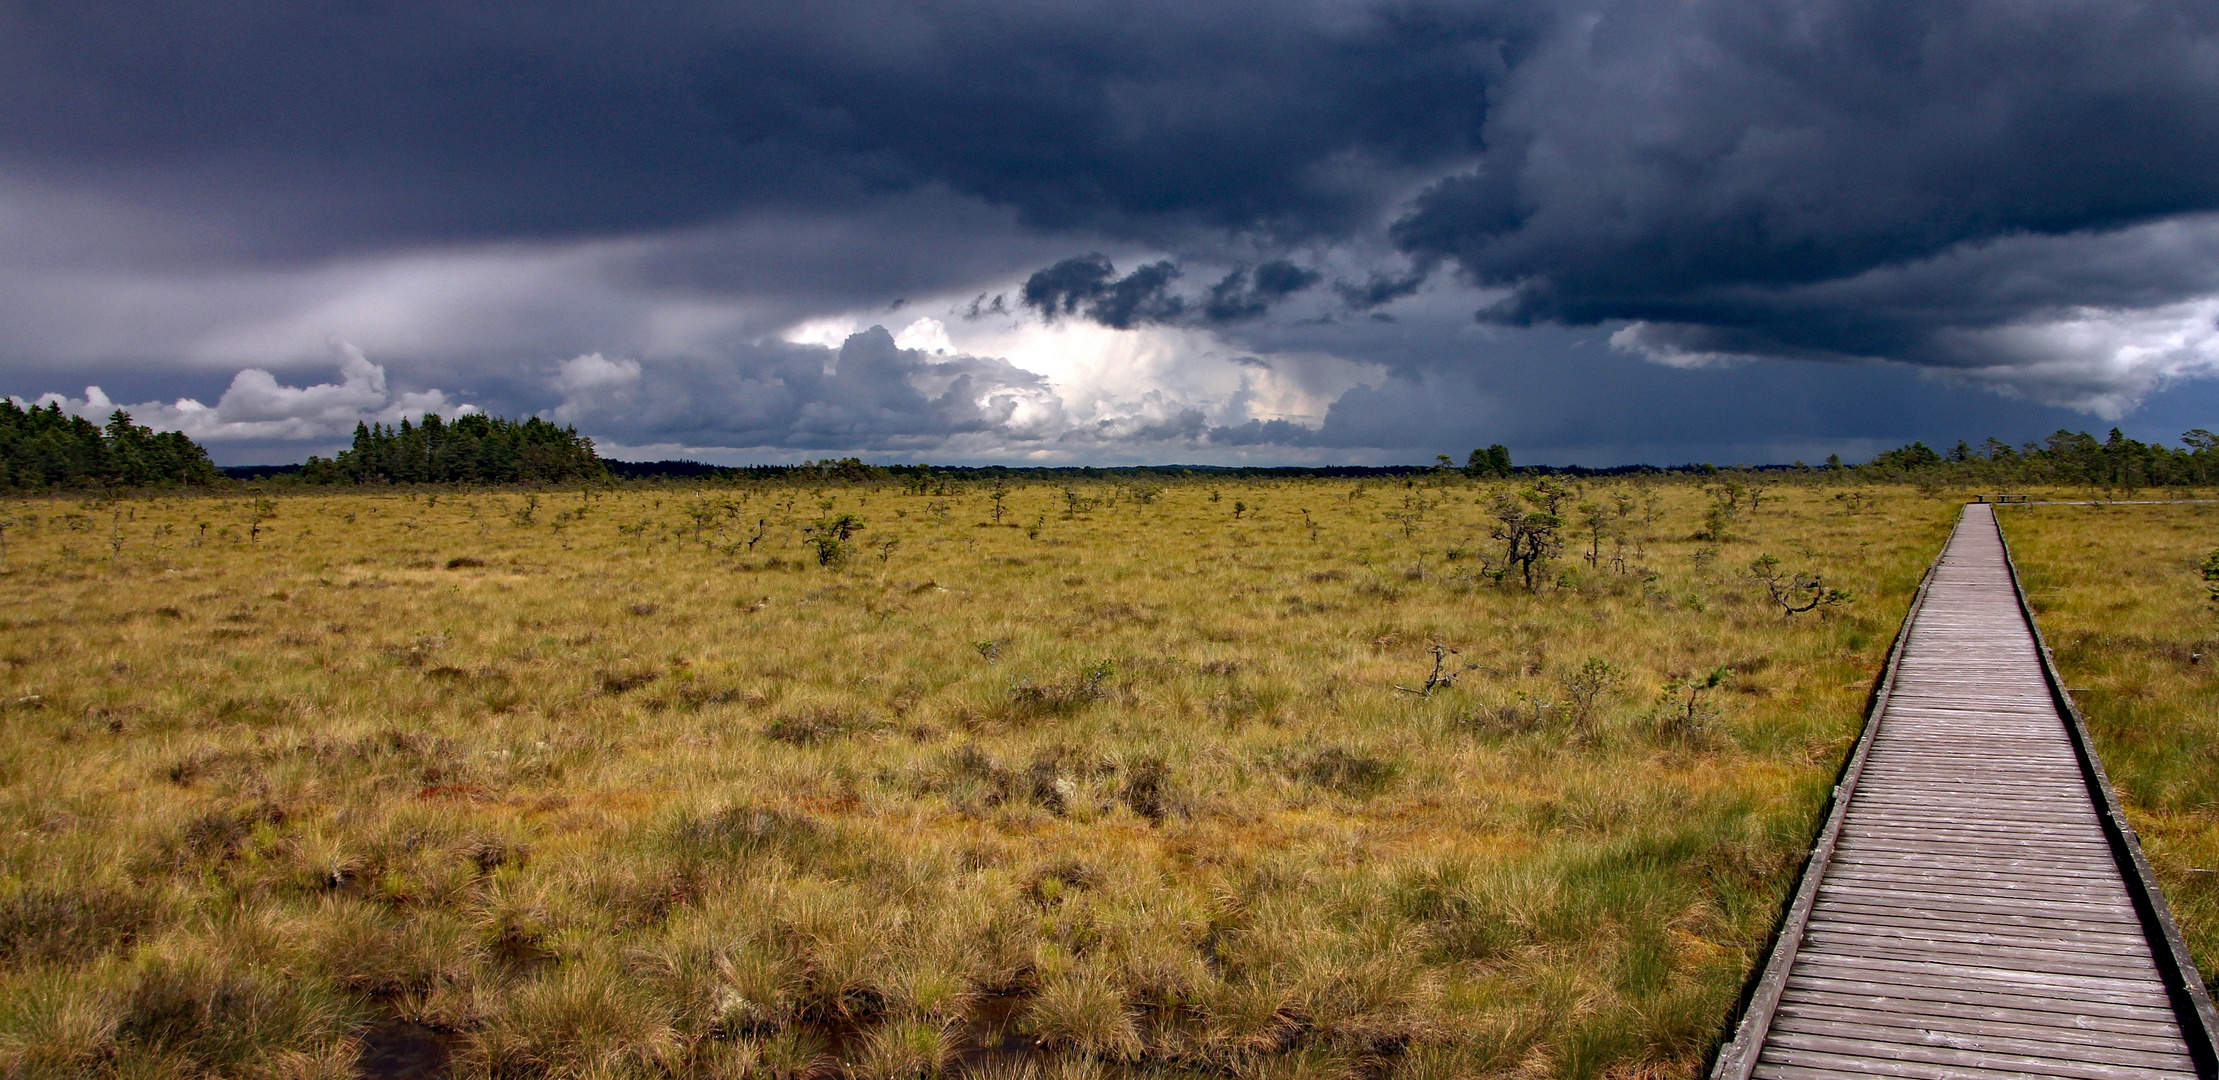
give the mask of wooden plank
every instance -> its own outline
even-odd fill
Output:
[[[1959,823],[1940,817],[1924,821],[1892,815],[1852,815],[1845,825],[1845,836],[1904,839],[1968,845],[2003,846],[2050,851],[2067,858],[2082,858],[2098,865],[2107,849],[2101,834],[2096,829],[2032,823],[2021,829],[1986,823]]]
[[[2076,1064],[2099,1064],[2138,1068],[2155,1067],[2193,1074],[2194,1064],[2176,1041],[2154,1040],[2159,1046],[2125,1047],[2109,1045],[2103,1039],[2076,1030],[2052,1028],[2021,1029],[2009,1034],[1991,1027],[1973,1033],[1943,1028],[1870,1023],[1867,1017],[1839,1014],[1816,1016],[1784,1008],[1773,1024],[1776,1032],[1854,1040],[1893,1046],[1932,1047],[1983,1054],[2023,1056]]]
[[[2096,816],[2087,803],[2085,791],[2078,789],[2078,782],[2059,778],[2013,788],[1983,785],[1939,768],[1901,769],[1885,762],[1876,763],[1887,767],[1876,769],[1870,792],[1873,804],[1907,804],[1918,807],[1955,807],[1967,810],[2021,805],[2046,813],[2063,815],[2081,821],[2095,822]]]
[[[1754,1075],[1761,1080],[1870,1080],[1873,1075],[1870,1071],[1819,1068],[1803,1065],[1783,1064],[1767,1060],[1760,1063]],[[1986,1079],[2006,1075],[1986,1072],[1978,1072],[1964,1075]],[[1952,1077],[1959,1075],[1951,1072]]]
[[[1887,1071],[1889,1066],[1920,1064],[2005,1072],[2023,1075],[2064,1077],[2076,1080],[2137,1080],[2155,1075],[2195,1076],[2187,1054],[2158,1059],[2146,1065],[2124,1066],[2092,1061],[2075,1061],[2028,1054],[1990,1052],[1949,1047],[1917,1045],[1841,1036],[1817,1036],[1794,1032],[1776,1032],[1767,1042],[1763,1057],[1791,1061],[1805,1054],[1825,1060],[1810,1062],[1840,1067],[1859,1061],[1879,1075],[1901,1075]]]
[[[2081,800],[2063,798],[2058,786],[2077,783],[2077,778],[2068,770],[2041,763],[2014,765],[2011,779],[1998,779],[1983,769],[1896,749],[1886,754],[1876,753],[1869,764],[1876,793],[1890,792],[1900,784],[1907,787],[1926,785],[1938,778],[1948,778],[1951,786],[1944,790],[1928,790],[1922,793],[1930,797],[2027,794],[2059,798],[2061,802],[2075,803],[2094,817],[2094,811]],[[1959,753],[1978,752],[1961,747]]]
[[[2067,865],[2053,863],[2034,867],[2019,859],[1995,859],[1969,858],[1917,851],[1887,851],[1863,849],[1852,858],[1845,852],[1843,858],[1849,861],[1866,860],[1904,866],[1924,866],[1980,868],[2000,872],[2030,872],[2053,876],[2098,878],[2102,880],[2116,881],[2116,873],[2107,873],[2103,864]]]
[[[1807,934],[1804,949],[1814,956],[1836,956],[1863,959],[1892,959],[1924,964],[1976,967],[2046,975],[2079,976],[2156,981],[2158,972],[2147,956],[2131,959],[2114,956],[2074,957],[2060,952],[1943,942],[1921,943],[1836,933]]]
[[[2058,787],[2079,782],[2070,770],[2040,764],[2014,765],[2011,779],[1998,779],[1984,769],[1968,766],[1961,761],[1951,762],[1899,750],[1874,756],[1868,767],[1874,780],[1872,792],[1889,793],[1899,786],[1917,788],[1945,778],[1951,786],[1944,790],[1926,790],[1921,793],[1931,798],[1954,796],[1968,799],[1989,794],[2008,796],[2016,794],[2036,795],[2074,805],[2094,818],[2093,808],[2068,797],[2070,790],[2061,793]],[[1976,752],[1961,748],[1959,753]]]
[[[1987,829],[2022,827],[2030,831],[2102,838],[2100,823],[2092,813],[2078,813],[2057,799],[2036,804],[2003,805],[2001,800],[1982,799],[1976,796],[1961,796],[1944,801],[1904,798],[1877,798],[1853,808],[1850,821],[1867,823],[1896,821],[1925,827],[1955,825]]]
[[[2178,1037],[2178,1025],[2168,1017],[2153,1020],[2091,1014],[2084,1012],[2059,1012],[2005,1005],[1985,1005],[1918,997],[1840,992],[1800,984],[1783,997],[1782,1010],[1792,1002],[1799,1007],[1845,1007],[1877,1013],[1900,1013],[1915,1021],[1940,1024],[2018,1024],[2104,1033],[2108,1037],[2166,1039]]]
[[[1823,1075],[1891,1078],[1895,1080],[1999,1080],[2053,1075],[2008,1067],[2001,1064],[1965,1064],[1877,1059],[1855,1054],[1828,1053],[1789,1047],[1767,1048],[1760,1062],[1770,1070],[1765,1075]],[[2115,1071],[2112,1076],[2131,1076],[2162,1080],[2191,1077],[2194,1073],[2151,1070]],[[1789,1074],[1788,1069],[1809,1070]]]
[[[2093,833],[2099,829],[2097,816],[2086,806],[2084,794],[2054,788],[2016,793],[1993,789],[1979,789],[1957,783],[1945,773],[1926,771],[1909,778],[1886,775],[1876,775],[1868,801],[1859,800],[1858,812],[1879,809],[1938,815],[1957,814],[1992,817],[2022,812],[2085,828]]]
[[[1960,922],[1979,922],[1987,925],[2015,927],[2031,931],[2047,928],[2096,932],[2133,932],[2139,930],[2139,924],[2133,920],[2117,917],[2106,919],[2077,919],[1999,911],[1968,911],[1936,905],[1907,904],[1900,902],[1860,902],[1854,897],[1837,897],[1827,903],[1828,912],[1847,911],[1884,916],[1900,913],[1905,918]]]
[[[2005,1008],[2157,1024],[2171,1019],[2170,1014],[2143,1004],[2120,1004],[2115,1002],[2056,998],[1997,988],[1971,988],[1947,982],[1874,982],[1855,972],[1837,973],[1801,970],[1788,980],[1788,988],[1796,993],[1819,992],[1856,996],[1943,1003],[1969,1007]]]
[[[2029,960],[2053,959],[2065,963],[2142,971],[2149,960],[2148,951],[2096,950],[2079,944],[1971,933],[1955,935],[1828,920],[1822,926],[1814,924],[1809,933],[1852,947],[1926,950],[1929,955],[1961,954],[2023,957]],[[1844,951],[1830,947],[1824,951]]]
[[[2101,905],[2109,910],[2131,911],[2131,905],[2120,890],[2103,890],[2084,884],[2059,884],[2054,882],[2001,879],[1992,875],[1984,879],[1893,873],[1861,867],[1836,866],[1828,878],[1829,883],[1908,891],[1937,896],[1963,896],[2036,901],[2044,900]]]
[[[2024,845],[2060,845],[2059,857],[2080,860],[2095,868],[2105,865],[2103,834],[2094,822],[2030,820],[2017,830],[2002,822],[1963,819],[1948,811],[1938,811],[1923,819],[1916,810],[1904,807],[1876,806],[1860,808],[1850,816],[1847,826],[1877,833],[1892,831],[1917,834],[1909,839],[1973,845],[1993,843],[2009,843],[2024,837]]]
[[[2079,789],[2078,782],[2058,782],[2045,788],[2014,791],[1975,788],[1968,783],[1960,785],[1952,781],[1948,773],[1940,770],[1921,770],[1913,780],[1878,772],[1871,793],[1874,803],[1905,803],[1915,806],[1960,806],[1970,809],[1986,807],[2031,809],[2039,812],[2066,813],[2087,810],[2092,818],[2084,790]],[[1938,786],[1949,781],[1951,786]]]
[[[2017,828],[2004,821],[1967,819],[1949,810],[1939,810],[1923,816],[1915,809],[1898,806],[1866,806],[1852,812],[1845,826],[1878,835],[1893,832],[1913,834],[1908,839],[1965,844],[2015,843],[2058,846],[2060,856],[2100,866],[2104,863],[2103,835],[2095,822],[2042,820],[2034,812]]]
[[[2064,976],[2015,971],[1974,965],[1808,953],[1799,953],[1798,969],[1893,985],[1929,985],[1978,986],[1999,992],[2024,993],[2061,1000],[2099,1002],[2164,1009],[2170,1007],[2161,985],[2152,980],[2080,976]]]
[[[1884,850],[1926,852],[1938,855],[1983,855],[2035,860],[2039,862],[2102,866],[2102,846],[2076,845],[2073,851],[2053,850],[2041,844],[2014,844],[2001,840],[1990,841],[1932,837],[1923,835],[1913,837],[1878,835],[1843,837],[1844,843]]]
[[[2054,864],[2031,865],[2022,860],[1918,862],[1873,857],[1875,853],[1860,852],[1858,859],[1837,859],[1837,872],[1867,872],[1917,877],[1930,876],[1950,877],[1967,881],[2037,881],[2099,889],[2125,895],[2115,878]]]
[[[1779,1018],[1794,1017],[1813,1022],[1836,1021],[1876,1027],[1902,1027],[1917,1031],[1945,1033],[1961,1036],[1994,1036],[2110,1050],[2119,1057],[2097,1057],[2123,1064],[2133,1064],[2142,1052],[2179,1054],[2181,1044],[2176,1026],[2150,1024],[2147,1031],[2133,1032],[2099,1029],[2059,1023],[2062,1014],[2022,1012],[1972,1018],[1941,1015],[1923,1009],[1915,1013],[1892,1009],[1785,998],[1776,1013]]]
[[[1990,895],[1936,892],[1913,889],[1876,887],[1853,882],[1837,882],[1830,877],[1821,886],[1821,901],[1828,893],[1875,902],[1898,901],[1919,904],[1926,907],[1967,912],[1985,912],[2059,915],[2082,918],[2109,914],[2131,919],[2134,913],[2130,904],[2055,899],[2026,901]]]
[[[2124,903],[2104,904],[2037,895],[1995,893],[1937,886],[1921,887],[1892,882],[1845,880],[1837,873],[1821,885],[1820,902],[1831,910],[1831,901],[1859,902],[1866,911],[1879,905],[1872,900],[1875,895],[1885,895],[1938,914],[1952,913],[1959,919],[1986,920],[2000,915],[2035,914],[2044,917],[2079,915],[2082,921],[2101,924],[2113,929],[2134,925],[2132,906]]]
[[[1982,922],[1951,922],[1893,917],[1878,917],[1833,909],[1828,911],[1825,925],[1853,932],[1860,928],[1876,933],[1897,933],[1909,939],[1990,942],[2003,945],[2019,942],[2037,943],[2088,952],[2124,955],[2148,955],[2147,942],[2141,936],[2124,932],[2094,933],[2046,929],[2029,931]]]
[[[2101,845],[2091,848],[2082,844],[2078,852],[2056,852],[2042,844],[2014,844],[2007,841],[1964,841],[1953,839],[1931,839],[1922,843],[1920,839],[1885,835],[1843,837],[1844,847],[1851,844],[1885,850],[1924,850],[1944,854],[2001,855],[2009,852],[2025,858],[2040,859],[2047,853],[2056,858],[2094,857],[2094,853],[2101,850]]]

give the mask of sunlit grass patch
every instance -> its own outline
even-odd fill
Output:
[[[1938,495],[1781,482],[1753,514],[1687,482],[1590,481],[1565,503],[1611,508],[1524,583],[1492,534],[1522,485],[1442,475],[1397,481],[1011,487],[997,528],[985,487],[655,488],[527,493],[280,493],[255,534],[241,497],[120,499],[121,551],[76,538],[69,499],[16,500],[0,651],[1,1054],[11,1068],[116,1075],[310,1075],[403,1028],[444,1048],[457,1075],[1250,1076],[1691,1075],[1762,945],[1907,599],[1956,511]],[[1749,568],[1766,553],[1856,597],[1824,611],[1785,613]],[[828,565],[809,527],[840,514],[862,521]],[[177,1005],[189,985],[237,1005]],[[155,1013],[218,1029],[187,1038]]]

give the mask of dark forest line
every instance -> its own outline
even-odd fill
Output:
[[[686,460],[631,462],[601,458],[591,438],[537,417],[517,420],[472,413],[450,420],[427,413],[420,423],[358,424],[349,448],[293,466],[215,467],[205,448],[178,432],[154,432],[118,409],[103,427],[50,406],[25,408],[0,397],[0,490],[212,485],[241,480],[285,485],[472,484],[501,486],[662,481],[886,484],[926,490],[949,482],[1410,477],[1455,474],[1468,477],[1698,475],[1729,471],[1791,473],[1822,477],[1991,487],[2062,485],[2124,490],[2219,485],[2219,436],[2200,428],[2183,433],[2180,446],[2135,441],[2113,428],[2105,438],[2061,429],[2044,440],[2015,446],[1993,438],[1938,451],[1919,441],[1878,455],[1872,461],[1719,466],[1707,463],[1602,467],[1517,465],[1502,444],[1472,450],[1461,466],[1445,453],[1429,465],[1365,466],[1022,466],[878,465],[853,457],[780,465],[721,466]]]

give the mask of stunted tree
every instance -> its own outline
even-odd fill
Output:
[[[865,521],[856,515],[844,513],[820,519],[808,527],[808,543],[815,547],[820,565],[834,567],[843,564],[850,553],[847,543],[852,536],[866,527]]]
[[[1550,478],[1545,478],[1515,495],[1497,493],[1492,502],[1496,523],[1491,532],[1492,538],[1505,543],[1502,574],[1517,573],[1527,591],[1537,591],[1537,576],[1561,550],[1561,531],[1565,523],[1561,510],[1562,503],[1574,494],[1570,488]]]
[[[1620,535],[1618,524],[1620,517],[1607,508],[1597,503],[1581,503],[1578,507],[1582,529],[1587,535],[1588,549],[1583,556],[1590,568],[1598,568],[1602,558],[1602,543],[1606,538],[1617,539]]]
[[[1752,579],[1765,586],[1773,603],[1781,608],[1785,617],[1816,609],[1823,609],[1850,602],[1852,595],[1846,591],[1826,586],[1818,572],[1797,572],[1790,577],[1781,572],[1779,559],[1769,554],[1763,554],[1749,565]]]

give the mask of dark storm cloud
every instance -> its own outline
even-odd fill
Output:
[[[1358,311],[1370,311],[1415,294],[1426,282],[1437,264],[1435,260],[1426,259],[1404,273],[1372,273],[1363,283],[1335,282],[1334,290],[1347,306]]]
[[[1203,307],[1205,318],[1212,323],[1234,323],[1262,317],[1279,301],[1310,288],[1324,279],[1320,272],[1299,266],[1287,260],[1269,260],[1251,269],[1243,267],[1230,272],[1212,286]]]
[[[156,3],[16,6],[0,24],[0,171],[18,180],[102,193],[202,220],[204,244],[247,253],[332,254],[430,241],[566,237],[665,229],[772,207],[839,213],[897,192],[939,188],[1016,210],[1032,227],[1150,238],[1174,250],[1233,234],[1289,242],[1363,234],[1411,181],[1476,156],[1478,167],[1431,185],[1391,230],[1420,268],[1340,283],[1350,307],[1371,308],[1409,295],[1432,259],[1450,260],[1471,282],[1513,291],[1485,317],[1512,324],[1632,319],[1720,330],[1725,339],[1784,354],[1916,355],[1933,327],[1964,325],[1946,306],[1911,322],[1838,310],[1773,326],[1747,288],[1805,288],[2019,234],[2070,237],[2219,206],[2219,7],[2185,0],[2140,3],[1955,0],[1880,5],[1779,0],[1690,3],[1421,2],[1369,5],[861,1],[808,7],[708,4],[219,6]],[[1113,326],[1162,319],[1178,304],[1164,271],[1152,269],[1093,303]],[[1261,278],[1250,291],[1201,298],[1209,319],[1248,319],[1275,297]],[[1987,326],[2075,300],[2062,292],[1970,316]]]
[[[1173,291],[1184,272],[1170,260],[1147,263],[1120,277],[1110,259],[1097,253],[1066,259],[1029,275],[1020,292],[1021,304],[1050,320],[1075,314],[1114,329],[1131,329],[1139,326],[1188,324],[1223,325],[1261,318],[1276,303],[1319,283],[1324,275],[1282,259],[1270,260],[1256,267],[1238,267],[1215,282],[1204,295],[1191,298]]]
[[[2219,209],[2219,7],[2193,2],[2027,4],[1995,0],[1894,4],[1724,2],[1552,4],[1555,31],[1492,90],[1477,165],[1427,187],[1388,230],[1413,267],[1334,283],[1346,307],[1367,312],[1413,295],[1443,261],[1469,283],[1505,293],[1479,316],[1502,325],[1641,323],[1621,341],[1665,357],[1707,354],[1902,361],[1947,367],[2032,366],[2042,358],[2008,350],[1986,331],[2071,317],[2078,310],[2142,311],[2219,291],[2208,242],[2136,232]]]
[[[48,184],[101,190],[222,221],[224,244],[313,254],[419,241],[591,235],[678,226],[765,206],[824,208],[860,204],[885,193],[937,186],[1017,209],[1037,227],[1121,230],[1204,227],[1304,235],[1349,228],[1377,213],[1403,171],[1453,159],[1476,146],[1487,91],[1540,36],[1546,21],[1510,4],[1439,2],[1375,9],[1241,2],[1197,6],[1161,0],[1098,6],[964,0],[813,5],[654,3],[209,6],[156,0],[128,5],[14,5],[0,24],[0,171]]]
[[[1738,2],[1682,4],[1611,3],[1595,8],[1585,31],[1561,37],[1519,71],[1487,122],[1488,150],[1476,170],[1436,183],[1392,229],[1406,252],[1451,260],[1470,282],[1511,290],[1482,317],[1511,325],[1642,320],[1680,328],[1657,332],[1688,349],[1777,355],[1874,356],[1954,364],[1939,336],[2043,317],[2076,305],[2160,303],[2209,292],[2213,278],[2202,254],[2163,266],[2114,267],[2116,279],[2072,273],[2029,283],[2014,263],[1982,254],[2029,237],[2065,238],[2041,262],[2101,251],[2110,232],[2219,207],[2219,13],[2210,3],[2029,3],[1970,0],[1909,4]],[[1910,304],[1869,303],[1889,282],[1920,278],[1923,290]]]

